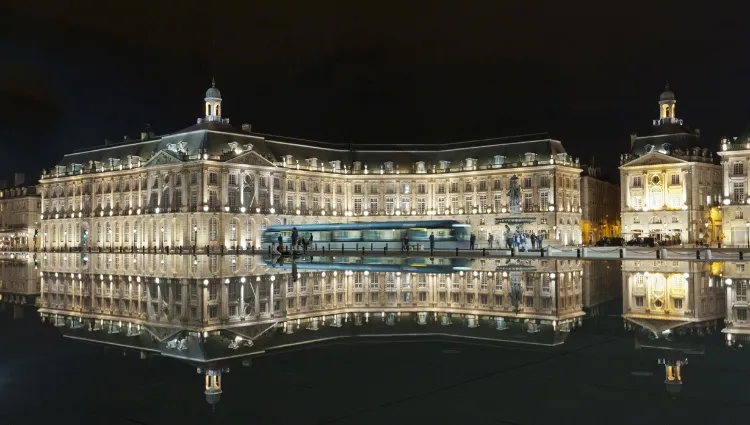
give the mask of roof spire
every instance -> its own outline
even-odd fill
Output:
[[[215,87],[215,77],[212,77],[212,87],[216,88]],[[668,87],[668,82],[667,84],[667,89]]]
[[[667,79],[665,86],[665,90],[669,90],[669,82]]]

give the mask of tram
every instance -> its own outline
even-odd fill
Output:
[[[430,250],[429,236],[434,233],[435,250],[457,249],[469,249],[470,225],[453,220],[432,220],[430,221],[407,221],[336,223],[304,224],[298,225],[270,225],[262,232],[262,243],[267,244],[276,244],[280,235],[285,245],[291,244],[292,229],[296,227],[300,238],[306,238],[313,237],[313,243],[328,249],[360,249],[364,247],[368,249],[381,250],[387,246],[389,249],[400,250],[404,240],[408,236],[410,248]]]

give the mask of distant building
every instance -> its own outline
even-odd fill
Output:
[[[620,226],[620,186],[603,179],[600,167],[584,166],[581,181],[581,200],[582,210],[581,227],[584,243],[592,244],[605,237],[619,237],[621,233]]]
[[[505,227],[495,223],[495,217],[508,215],[508,187],[511,176],[518,176],[521,187],[523,213],[537,218],[527,229],[546,236],[546,243],[563,245],[580,243],[581,210],[579,180],[580,164],[565,151],[561,142],[540,134],[433,145],[394,144],[372,145],[335,144],[253,133],[248,124],[235,129],[221,113],[222,95],[214,85],[205,94],[204,116],[195,125],[160,137],[144,131],[139,140],[128,140],[66,154],[53,170],[43,173],[40,183],[45,248],[60,250],[85,246],[104,249],[133,248],[166,249],[180,246],[241,247],[259,246],[261,229],[269,224],[301,224],[374,220],[387,221],[403,215],[418,219],[438,216],[470,223],[482,247],[491,233],[500,242]]]
[[[723,241],[726,245],[744,247],[750,246],[750,197],[748,193],[748,170],[750,166],[750,124],[740,136],[731,139],[725,138],[721,140],[719,153],[723,170],[722,211],[722,227],[724,231],[724,237]]]
[[[631,135],[631,152],[621,155],[620,168],[622,234],[627,239],[642,236],[649,236],[666,243],[692,243],[700,241],[715,243],[720,240],[722,223],[720,208],[722,188],[721,167],[716,164],[716,158],[700,139],[700,132],[684,125],[682,120],[677,118],[675,97],[668,85],[659,100],[659,118],[653,121],[652,133],[644,136]]]
[[[0,251],[20,251],[33,250],[37,243],[41,244],[41,236],[39,230],[41,199],[38,194],[35,186],[26,186],[23,174],[16,173],[14,181],[15,185],[9,188],[0,189]],[[36,247],[41,248],[41,245]]]
[[[748,312],[750,309],[750,304],[748,301],[748,288],[750,281],[750,270],[745,262],[727,262],[723,264],[723,281],[717,282],[726,288],[726,310],[725,327],[722,332],[726,334],[726,340],[729,346],[738,342],[741,344],[747,344],[750,339],[750,321],[748,318]]]

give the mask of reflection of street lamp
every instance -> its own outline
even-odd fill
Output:
[[[750,222],[746,222],[747,234],[747,247],[750,248]]]
[[[67,231],[64,231],[64,246],[67,250]]]
[[[108,230],[108,234],[110,241],[110,252],[112,251],[113,247],[112,230],[110,229]]]
[[[197,233],[198,229],[197,225],[194,225],[193,229],[194,233],[194,252],[197,248]]]
[[[137,240],[137,229],[134,228],[133,233],[133,251],[137,250],[136,249]]]

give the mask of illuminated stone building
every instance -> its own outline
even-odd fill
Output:
[[[644,260],[640,261],[624,261],[622,265],[623,287],[623,316],[627,323],[647,330],[655,339],[670,338],[670,334],[676,332],[693,332],[700,333],[711,332],[724,317],[726,309],[724,283],[720,276],[721,272],[719,263],[705,263],[664,260]]]
[[[38,233],[40,219],[41,201],[35,186],[24,186],[22,180],[14,187],[0,189],[0,251],[22,251],[33,250],[36,243],[42,242]]]
[[[173,248],[181,246],[248,247],[259,244],[261,228],[269,224],[290,224],[374,220],[424,219],[438,216],[470,223],[482,247],[491,232],[500,241],[504,227],[495,223],[495,217],[507,215],[509,178],[517,174],[521,186],[523,213],[537,220],[526,229],[547,235],[546,242],[555,245],[573,244],[581,242],[580,167],[559,142],[541,134],[434,145],[364,145],[334,144],[254,133],[247,123],[236,129],[223,114],[221,92],[213,86],[206,91],[204,116],[193,126],[160,137],[145,131],[140,138],[70,153],[64,156],[54,169],[44,172],[40,181],[44,245],[49,250],[64,250],[85,246],[95,248]]]
[[[526,265],[531,269],[523,273],[519,309],[513,307],[509,275],[496,269],[506,261],[449,258],[367,258],[367,263],[355,257],[315,257],[313,262],[277,264],[252,255],[181,255],[113,253],[45,253],[40,264],[42,289],[38,308],[41,316],[57,326],[66,337],[140,351],[142,357],[159,354],[196,365],[206,380],[204,389],[208,403],[215,405],[222,393],[221,376],[228,369],[220,362],[286,346],[357,335],[384,337],[406,334],[449,335],[459,338],[551,345],[563,344],[569,333],[582,323],[581,261],[575,260],[536,260]]]
[[[748,169],[750,165],[750,126],[738,137],[722,139],[718,154],[721,158],[723,173],[722,212],[722,226],[724,230],[724,236],[723,243],[729,246],[750,247],[750,196],[748,192]]]
[[[643,136],[631,135],[631,152],[621,155],[620,168],[622,234],[627,239],[639,236],[650,236],[662,241],[689,243],[704,240],[716,243],[721,234],[721,220],[718,208],[721,202],[722,184],[721,167],[716,164],[716,156],[700,141],[700,131],[688,128],[676,114],[676,102],[674,94],[668,86],[659,98],[659,118],[654,120],[651,134]]]
[[[581,227],[584,243],[593,244],[605,237],[620,237],[621,233],[620,226],[620,186],[603,179],[600,168],[592,166],[584,166],[581,181],[581,196],[582,214]]]

